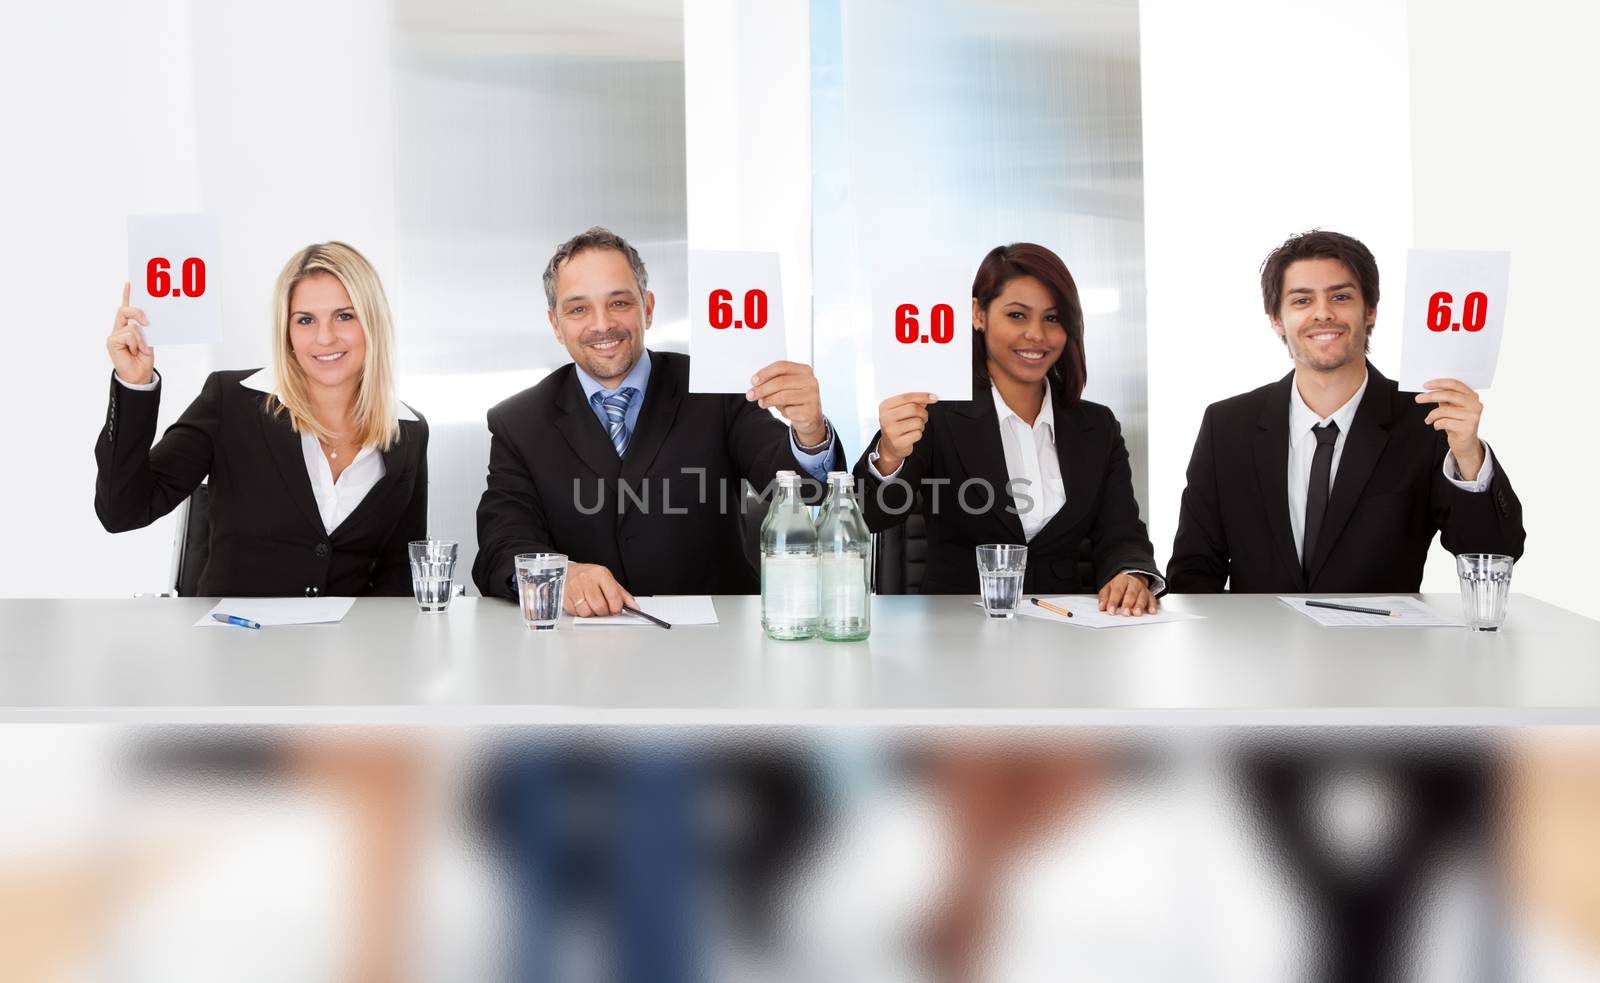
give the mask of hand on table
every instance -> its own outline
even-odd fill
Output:
[[[1146,613],[1156,613],[1158,606],[1158,601],[1149,588],[1146,578],[1139,574],[1123,573],[1115,576],[1101,588],[1098,595],[1100,611],[1138,617]]]
[[[570,563],[567,571],[563,602],[564,612],[578,617],[619,615],[626,605],[637,607],[636,599],[621,587],[609,569],[601,564]]]

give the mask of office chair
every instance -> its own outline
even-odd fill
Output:
[[[198,595],[198,582],[209,558],[209,487],[203,481],[178,509],[169,582],[173,596],[191,597]]]
[[[918,512],[911,512],[901,525],[873,535],[874,563],[873,577],[874,591],[878,594],[920,594],[927,558],[926,518]]]
[[[927,558],[926,518],[919,512],[911,511],[902,524],[874,535],[874,589],[877,594],[920,594]],[[1080,545],[1077,560],[1080,583],[1094,584],[1093,542],[1086,537]]]

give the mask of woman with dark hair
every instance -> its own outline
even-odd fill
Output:
[[[1019,243],[992,249],[980,266],[972,288],[974,395],[972,400],[940,402],[929,393],[908,393],[880,404],[880,431],[856,465],[855,476],[864,483],[863,510],[872,532],[892,528],[914,510],[926,517],[928,550],[922,593],[978,593],[975,546],[992,542],[1028,545],[1025,593],[1099,593],[1100,609],[1138,616],[1155,610],[1163,586],[1132,488],[1128,455],[1117,420],[1107,407],[1080,399],[1086,380],[1081,303],[1071,274],[1058,256],[1037,244]],[[1080,547],[1087,539],[1092,549],[1092,579],[1086,582],[1079,568]]]

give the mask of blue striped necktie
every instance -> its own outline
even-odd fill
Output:
[[[619,457],[623,456],[631,436],[631,432],[626,425],[626,416],[629,405],[638,393],[637,388],[625,387],[610,395],[606,395],[601,391],[597,391],[593,398],[605,412],[608,435]]]

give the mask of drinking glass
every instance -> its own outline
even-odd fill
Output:
[[[992,544],[975,547],[983,606],[989,618],[1009,619],[1013,617],[1019,605],[1026,565],[1027,547],[1022,545]]]
[[[454,570],[458,555],[459,545],[456,541],[436,540],[410,541],[408,548],[410,567],[415,599],[421,611],[430,613],[447,611],[454,592]]]
[[[515,565],[522,615],[526,627],[537,630],[555,630],[562,611],[565,579],[569,561],[566,555],[550,553],[517,554]]]
[[[1457,566],[1465,619],[1470,630],[1477,631],[1496,631],[1504,622],[1514,559],[1507,555],[1470,553],[1457,555]]]

